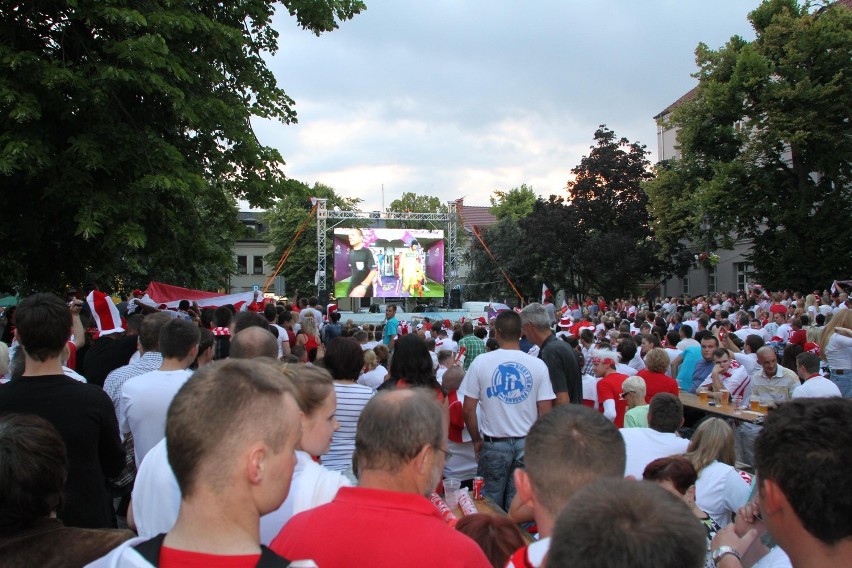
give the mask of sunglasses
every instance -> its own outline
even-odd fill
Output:
[[[623,399],[624,399],[630,394],[632,394],[636,391],[625,391],[620,394],[620,398]]]

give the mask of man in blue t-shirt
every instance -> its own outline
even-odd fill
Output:
[[[700,346],[691,346],[685,349],[672,363],[673,372],[677,367],[677,380],[681,389],[695,393],[698,387],[711,373],[714,365],[712,353],[719,346],[717,338],[710,331],[702,330],[696,334],[696,339],[700,342]]]
[[[394,305],[386,305],[386,313],[387,321],[385,325],[383,336],[383,342],[392,352],[395,341],[394,339],[398,332],[398,328],[399,322],[396,318],[397,307]]]

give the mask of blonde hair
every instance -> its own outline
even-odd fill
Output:
[[[378,360],[376,354],[372,349],[364,350],[364,364],[367,369],[371,371],[377,368],[378,364]]]
[[[664,349],[655,347],[646,354],[644,361],[647,369],[652,372],[659,373],[665,373],[671,362],[669,356]]]
[[[852,328],[852,309],[842,309],[834,314],[830,321],[825,326],[823,330],[819,345],[820,347],[820,357],[825,360],[826,356],[825,353],[826,347],[836,327]]]
[[[823,333],[823,329],[813,325],[808,327],[806,333],[806,337],[807,341],[819,344]]]
[[[315,318],[312,316],[305,318],[301,323],[301,330],[304,334],[313,336],[318,339],[318,334],[316,322]]]
[[[721,418],[709,418],[702,423],[694,433],[685,456],[691,461],[699,474],[707,466],[718,461],[734,467],[736,459],[736,453],[733,429]]]
[[[626,392],[630,391],[635,392],[639,395],[643,404],[647,391],[646,384],[643,378],[637,375],[635,375],[627,378],[622,384],[622,392]]]

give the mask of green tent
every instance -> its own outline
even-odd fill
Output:
[[[8,307],[17,305],[19,299],[15,296],[7,296],[0,299],[0,307]]]

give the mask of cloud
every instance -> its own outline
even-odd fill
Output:
[[[278,148],[286,158],[286,174],[302,181],[327,183],[344,196],[363,198],[365,210],[379,209],[383,183],[386,203],[408,191],[438,196],[444,201],[467,195],[466,203],[486,205],[492,191],[528,183],[542,196],[562,191],[572,169],[588,151],[598,124],[605,124],[619,135],[647,145],[656,160],[656,129],[652,117],[693,86],[694,50],[700,40],[717,49],[733,34],[753,38],[745,14],[754,7],[738,1],[570,2],[551,0],[523,3],[514,0],[414,2],[410,0],[368,0],[368,10],[320,39],[299,29],[284,11],[275,18],[282,49],[268,61],[280,83],[297,102],[299,124],[287,126],[262,120],[253,122],[261,140]]]

